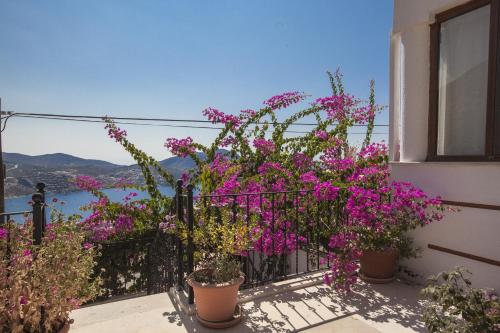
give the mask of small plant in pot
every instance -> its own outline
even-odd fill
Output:
[[[224,200],[220,200],[216,203],[212,203],[202,209],[195,209],[195,224],[192,234],[193,241],[195,248],[194,256],[195,262],[195,271],[187,277],[187,283],[194,289],[195,304],[198,317],[203,324],[231,322],[236,309],[238,291],[245,278],[240,269],[240,263],[238,256],[243,255],[249,245],[249,232],[251,225],[234,217],[232,207],[226,204]],[[182,239],[187,239],[188,233],[183,223],[178,223],[174,228]]]
[[[197,313],[199,317],[206,321],[213,322],[222,322],[230,320],[233,316],[237,303],[237,296],[240,285],[244,282],[244,276],[240,269],[240,264],[238,260],[226,254],[213,254],[210,258],[200,264],[199,268],[190,275],[187,280],[188,284],[193,288],[195,296],[195,301]]]
[[[350,189],[351,194],[346,205],[350,215],[350,227],[357,235],[356,242],[361,254],[359,259],[360,263],[360,276],[368,281],[381,283],[391,281],[394,277],[398,258],[416,257],[416,251],[412,246],[412,242],[407,233],[417,228],[442,219],[443,207],[439,198],[430,198],[425,192],[409,183],[399,182],[394,182],[387,185],[373,189],[354,187]]]

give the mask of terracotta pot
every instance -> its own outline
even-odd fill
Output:
[[[58,333],[68,333],[70,329],[70,325],[67,321],[67,323],[65,323],[63,327],[60,329]]]
[[[196,281],[192,278],[192,274],[187,280],[187,283],[193,288],[195,297],[195,305],[198,316],[204,320],[214,322],[222,322],[232,319],[237,303],[237,298],[239,287],[244,281],[244,276],[242,272],[240,277],[229,282],[218,284],[203,284]]]
[[[68,333],[70,329],[70,325],[73,321],[71,320],[66,322],[65,322],[57,332],[60,333]]]
[[[394,248],[390,248],[384,251],[364,251],[360,259],[360,267],[361,273],[365,276],[369,278],[376,279],[389,279],[393,278],[396,270],[397,252]]]

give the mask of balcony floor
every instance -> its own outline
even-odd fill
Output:
[[[262,289],[244,291],[242,296],[251,297],[242,303],[244,318],[240,324],[223,332],[322,332],[357,333],[426,332],[420,317],[422,310],[422,301],[417,298],[421,286],[411,285],[401,281],[396,281],[386,285],[375,285],[359,283],[350,294],[343,296],[324,285],[320,284],[309,286],[272,295],[272,291],[279,290],[280,284],[268,286]],[[206,329],[197,322],[195,317],[185,314],[174,300],[174,296],[170,292],[81,308],[70,313],[75,322],[71,328],[71,333],[110,332],[130,333],[157,332],[221,332],[214,330]],[[262,297],[251,300],[252,296],[261,292],[267,293]]]

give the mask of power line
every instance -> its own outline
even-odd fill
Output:
[[[20,118],[41,119],[47,120],[70,121],[74,122],[97,123],[106,123],[101,117],[94,117],[91,119],[83,119],[83,116],[78,116],[78,119],[74,119],[70,117],[49,116],[44,114],[28,115],[23,114],[25,113],[14,113],[9,115],[9,117],[15,116]],[[223,127],[198,126],[188,125],[175,125],[165,124],[143,123],[131,122],[119,121],[115,121],[116,124],[124,125],[145,126],[165,127],[174,128],[206,129],[213,130],[222,130]],[[302,131],[286,130],[285,133],[302,134],[306,134],[311,133],[306,131]],[[364,132],[352,132],[348,134],[357,135],[364,135]],[[374,135],[385,135],[388,133],[371,133]],[[122,118],[107,117],[113,119],[134,119],[132,118]],[[148,119],[146,118],[140,118],[143,119]]]
[[[2,111],[2,115],[6,115],[25,116],[48,117],[68,118],[77,119],[97,119],[102,120],[103,117],[99,116],[83,115],[52,114],[50,113],[29,113],[10,111]],[[106,117],[114,120],[137,121],[169,122],[201,123],[212,123],[212,121],[208,120],[185,119],[165,118],[152,118],[130,117],[116,117],[108,116]],[[290,125],[301,126],[316,126],[318,123],[294,123]],[[376,124],[373,126],[380,127],[388,127],[388,124]],[[354,124],[353,127],[366,127],[367,125]],[[254,122],[255,125],[260,125],[266,124],[263,122]],[[282,122],[278,122],[278,124],[283,124]]]

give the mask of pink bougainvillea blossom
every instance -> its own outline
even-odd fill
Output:
[[[240,117],[243,119],[249,119],[253,117],[257,114],[257,112],[251,109],[240,110]]]
[[[128,135],[126,131],[114,126],[108,124],[104,127],[107,129],[108,129],[108,136],[113,139],[117,142],[119,142]]]
[[[318,182],[318,178],[315,174],[314,171],[310,171],[300,175],[300,180],[304,183],[316,183]]]
[[[328,140],[328,134],[327,132],[322,130],[317,130],[319,131],[314,132],[316,138],[317,138],[324,141]]]
[[[230,135],[222,139],[220,143],[220,147],[228,147],[230,146],[238,143],[237,139],[234,136]]]
[[[317,200],[322,201],[331,201],[336,199],[339,191],[339,188],[328,181],[324,181],[326,182],[320,182],[315,185],[314,190],[314,195]]]
[[[102,187],[102,183],[94,178],[94,177],[84,175],[80,175],[76,177],[76,184],[80,189],[85,190],[90,192],[100,190]]]
[[[302,93],[298,92],[285,92],[285,93],[278,95],[276,95],[272,97],[265,101],[264,100],[264,105],[268,106],[269,107],[273,110],[281,109],[282,108],[286,108],[291,105],[294,104],[298,103],[306,98],[306,95]]]
[[[276,148],[274,144],[271,140],[267,140],[263,138],[255,138],[253,142],[254,147],[262,154],[264,155],[268,155],[274,152]]]
[[[0,240],[3,239],[7,239],[8,237],[8,230],[5,228],[0,227]]]
[[[193,140],[190,136],[186,138],[180,139],[172,138],[168,138],[165,143],[164,146],[173,154],[180,157],[185,157],[196,152],[196,150],[194,146],[193,145]]]
[[[219,123],[225,124],[230,123],[234,126],[237,127],[240,125],[241,121],[237,116],[229,114],[226,114],[214,108],[209,107],[202,111],[203,115],[214,124]]]

